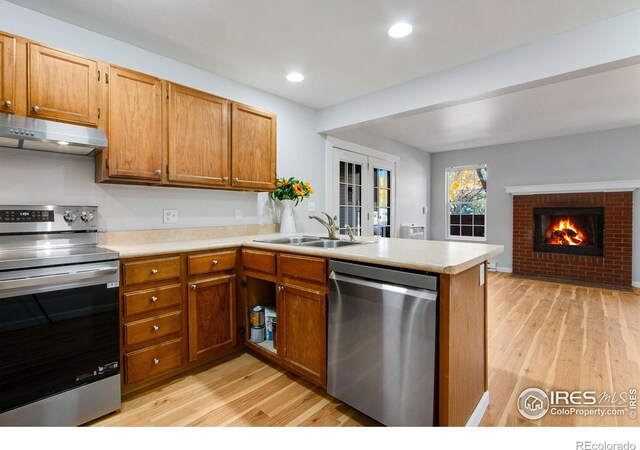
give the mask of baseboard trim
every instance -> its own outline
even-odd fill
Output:
[[[640,281],[632,281],[632,286],[636,288],[640,288]]]
[[[479,426],[482,419],[488,407],[489,403],[489,391],[485,391],[477,405],[466,424],[466,427],[475,427]]]
[[[512,273],[512,268],[508,267],[502,267],[498,266],[496,269],[496,272],[508,273]]]

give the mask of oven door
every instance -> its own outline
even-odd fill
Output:
[[[118,260],[105,262],[0,272],[0,413],[119,373],[118,292]]]

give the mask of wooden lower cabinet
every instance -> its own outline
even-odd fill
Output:
[[[226,275],[189,282],[188,304],[189,322],[189,360],[192,361],[216,355],[223,351],[233,347],[236,343],[235,314],[235,289],[236,275]]]
[[[297,286],[293,284],[282,284],[280,301],[278,329],[280,341],[281,357],[285,365],[322,386],[326,386],[326,365],[327,361],[326,346],[326,295],[324,291]]]
[[[238,343],[236,321],[236,248],[206,252],[184,253],[126,259],[121,262],[121,351],[123,371],[123,391],[129,392],[175,375],[235,350]]]
[[[326,335],[327,282],[326,259],[307,256],[243,249],[244,289],[244,308],[247,333],[247,346],[258,353],[302,376],[322,387],[326,387],[327,340]],[[275,308],[277,317],[275,342],[252,343],[250,339],[250,330],[248,320],[248,308],[259,305]]]
[[[182,354],[182,339],[181,338],[139,350],[127,353],[124,357],[125,377],[125,383],[131,384],[143,381],[180,367],[183,363]]]

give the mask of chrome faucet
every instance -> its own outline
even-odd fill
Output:
[[[356,241],[352,228],[351,229],[350,225],[346,224],[345,227],[346,230],[348,235],[351,242],[355,242]]]
[[[328,220],[326,221],[322,218],[316,215],[310,215],[309,218],[314,219],[321,223],[328,231],[328,239],[333,240],[337,240],[340,238],[336,237],[336,232],[339,231],[339,227],[336,222],[338,220],[336,215],[332,217],[325,212],[321,212],[326,216]]]

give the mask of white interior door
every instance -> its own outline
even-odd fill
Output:
[[[368,203],[368,232],[365,234],[383,237],[394,237],[394,229],[398,228],[395,222],[395,163],[376,158],[368,157],[369,196],[370,200]]]
[[[338,223],[340,228],[339,234],[346,234],[346,224],[351,227],[354,234],[360,236],[368,234],[367,212],[369,211],[369,179],[366,156],[356,153],[335,148],[334,153],[333,171],[334,175],[334,199],[333,204],[337,206]]]

